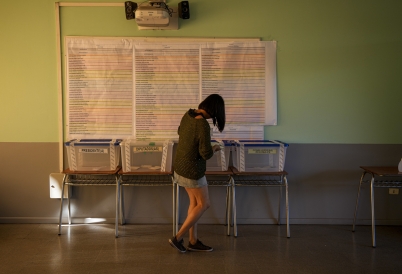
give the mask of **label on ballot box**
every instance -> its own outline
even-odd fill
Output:
[[[277,152],[277,150],[275,149],[248,149],[248,153],[251,154],[276,154]]]
[[[235,143],[233,155],[233,165],[238,171],[243,172],[276,172],[283,171],[285,162],[286,152],[288,144],[279,141],[261,140],[236,140]]]
[[[80,151],[78,152],[83,153],[106,153],[106,154],[108,153],[108,149],[96,148],[83,148],[78,150]]]
[[[144,147],[134,147],[133,150],[134,153],[145,152],[163,152],[163,146],[146,146]]]

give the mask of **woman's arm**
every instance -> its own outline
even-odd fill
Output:
[[[209,123],[205,120],[199,120],[203,122],[202,125],[201,129],[199,131],[200,136],[199,137],[199,153],[204,160],[208,160],[209,159],[213,156],[214,152],[214,150],[211,145],[210,128]]]

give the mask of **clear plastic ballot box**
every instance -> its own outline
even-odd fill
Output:
[[[218,145],[221,147],[221,150],[214,153],[214,154],[206,163],[206,170],[209,171],[227,171],[229,166],[230,156],[230,155],[232,144],[230,141],[222,140],[211,140],[211,146]]]
[[[111,139],[73,139],[65,143],[68,157],[68,163],[70,171],[111,171],[116,169],[120,163],[120,149],[119,144],[121,140]]]
[[[233,160],[233,165],[239,172],[278,172],[283,171],[285,163],[287,144],[280,141],[262,140],[236,140],[234,143],[234,148],[232,160]]]
[[[123,140],[120,144],[122,153],[122,166],[123,172],[150,172],[155,171],[170,172],[172,168],[172,161],[173,147],[174,143],[172,140],[152,141],[141,141],[132,139]]]

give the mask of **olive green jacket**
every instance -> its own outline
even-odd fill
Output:
[[[206,167],[206,160],[210,159],[213,155],[213,152],[211,144],[210,127],[206,119],[194,119],[199,113],[195,113],[194,109],[189,109],[182,118],[178,131],[179,137],[179,141],[174,162],[174,169],[176,173],[186,178],[197,180],[205,175]]]

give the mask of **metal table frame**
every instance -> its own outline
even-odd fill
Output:
[[[171,171],[166,172],[158,171],[145,171],[123,172],[122,169],[119,173],[119,182],[121,195],[120,204],[120,211],[121,225],[125,224],[124,201],[124,186],[146,187],[165,186],[169,186],[173,187],[173,217],[175,211],[174,204],[175,186],[174,188],[172,173]],[[173,220],[173,235],[175,235],[175,223]]]
[[[67,197],[68,201],[68,224],[71,225],[71,213],[70,200],[71,186],[116,186],[116,205],[115,228],[115,237],[118,238],[118,222],[119,206],[118,208],[120,197],[119,198],[120,192],[117,173],[121,169],[119,167],[112,171],[72,171],[69,169],[63,170],[64,176],[62,186],[62,190],[61,197],[64,197],[64,186],[67,185],[69,189]],[[60,206],[59,225],[59,229],[58,234],[61,235],[62,222],[63,206],[63,198],[61,198]]]
[[[376,247],[375,222],[375,217],[374,188],[402,188],[402,173],[399,173],[397,167],[378,167],[362,166],[359,168],[364,169],[360,180],[356,202],[352,231],[355,232],[355,224],[356,220],[361,187],[363,183],[370,183],[371,203],[371,214],[372,236],[372,246]],[[368,173],[371,177],[367,180],[364,179]]]
[[[226,171],[206,171],[205,176],[207,177],[208,185],[210,187],[226,187],[226,203],[225,220],[227,227],[227,235],[230,236],[230,227],[232,212],[231,208],[232,192],[233,181],[232,176],[232,170]],[[173,199],[173,206],[174,214],[173,218],[174,234],[175,236],[177,234],[179,225],[179,212],[180,204],[179,202],[180,186],[173,181],[174,186],[174,190],[175,188]],[[215,177],[212,179],[208,179],[210,177]]]
[[[233,199],[233,208],[234,230],[234,236],[237,237],[237,224],[236,201],[236,187],[279,187],[280,189],[279,203],[278,216],[278,225],[280,225],[281,204],[282,192],[282,188],[284,187],[286,191],[285,198],[286,196],[286,216],[287,234],[287,238],[290,238],[289,217],[289,209],[288,188],[288,184],[287,177],[285,177],[289,174],[285,171],[277,172],[242,172],[238,171],[235,167],[231,167],[233,174],[233,188],[232,193]]]

